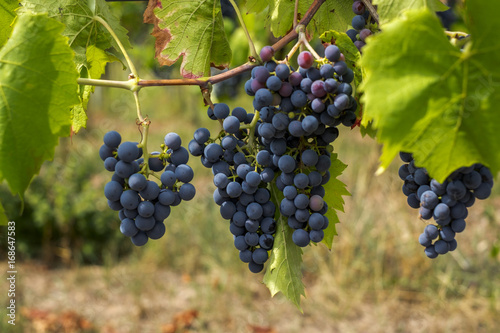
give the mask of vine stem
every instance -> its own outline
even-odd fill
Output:
[[[140,104],[139,97],[138,95],[139,91],[134,91],[133,93],[136,105],[137,115],[138,118],[140,123],[142,124],[146,122],[146,120],[142,115]]]
[[[137,85],[136,81],[133,79],[126,81],[103,80],[99,79],[78,78],[77,83],[81,85],[98,86],[110,87],[126,89],[127,90],[134,90],[134,89]]]
[[[227,71],[214,76],[194,79],[174,79],[152,80],[139,80],[137,75],[134,79],[138,80],[136,84],[130,83],[136,81],[112,81],[109,83],[105,80],[78,79],[78,83],[96,86],[105,86],[122,88],[132,90],[144,87],[157,86],[165,86],[196,85],[202,87],[208,87],[209,84],[213,84],[221,82],[253,69],[258,63],[254,60]],[[327,0],[314,0],[309,8],[300,21],[299,25],[307,26],[321,6]],[[279,51],[299,35],[295,28],[291,31],[272,46],[275,51]],[[133,73],[134,75],[135,68],[129,58],[122,45],[117,38],[117,42],[125,56],[130,67],[134,69]],[[105,26],[109,26],[106,22],[99,18],[99,22],[104,22]]]
[[[139,80],[138,72],[137,71],[132,61],[120,40],[114,31],[111,27],[105,20],[98,16],[95,16],[92,18],[104,26],[108,31],[116,42],[126,60],[132,74],[137,81]]]
[[[376,9],[371,2],[371,0],[361,0],[362,2],[368,10],[370,14],[377,24],[381,24],[379,22],[379,16]]]
[[[240,11],[237,5],[234,1],[235,0],[229,0],[232,6],[235,11],[240,22],[240,24],[244,31],[248,42],[251,55],[252,56],[259,62],[262,62],[259,55],[256,50],[252,39],[247,28]]]

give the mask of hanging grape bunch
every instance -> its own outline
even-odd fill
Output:
[[[98,154],[104,162],[105,169],[114,173],[110,182],[105,185],[104,194],[107,199],[110,208],[119,212],[119,217],[121,221],[120,230],[125,236],[130,237],[134,245],[139,246],[145,245],[149,239],[159,239],[165,234],[164,220],[170,215],[171,207],[179,205],[182,200],[190,201],[195,196],[195,188],[190,182],[193,178],[193,170],[187,164],[189,157],[189,153],[181,144],[181,138],[175,133],[170,133],[165,136],[164,144],[161,152],[154,152],[149,155],[148,164],[144,163],[143,152],[136,142],[121,142],[121,135],[114,130],[104,134],[103,143]],[[147,178],[149,174],[160,173],[161,184]]]
[[[261,271],[273,244],[276,222],[274,218],[276,211],[268,186],[275,185],[282,194],[279,211],[293,230],[293,243],[303,248],[311,242],[321,242],[329,222],[325,214],[329,208],[324,200],[325,190],[322,185],[328,182],[330,174],[332,143],[339,135],[338,125],[353,126],[356,121],[357,102],[352,96],[353,71],[348,68],[338,47],[330,44],[325,50],[326,58],[315,60],[310,52],[304,51],[298,55],[299,71],[294,71],[287,63],[273,61],[273,50],[269,45],[263,48],[260,55],[265,62],[263,66],[256,66],[252,71],[251,79],[246,82],[245,89],[248,94],[254,97],[253,104],[256,113],[248,113],[239,106],[231,111],[228,105],[221,103],[210,106],[207,112],[211,119],[221,121],[223,129],[213,139],[206,128],[198,129],[188,147],[192,155],[201,157],[202,164],[213,171],[215,187],[214,200],[220,207],[221,217],[230,220],[229,228],[234,237],[234,245],[240,252],[240,259],[249,264],[249,269],[255,273]]]
[[[433,224],[427,224],[419,238],[419,243],[425,247],[425,254],[430,258],[435,258],[440,255],[453,251],[457,248],[456,234],[465,230],[468,213],[468,208],[473,206],[475,199],[483,200],[490,196],[493,183],[493,177],[489,169],[481,164],[475,164],[469,167],[462,167],[451,174],[444,183],[440,183],[430,177],[425,168],[417,167],[411,154],[401,152],[400,156],[403,162],[408,163],[402,165],[399,170],[399,176],[405,182],[402,189],[407,198],[408,206],[419,210],[420,216],[423,220],[434,220]]]

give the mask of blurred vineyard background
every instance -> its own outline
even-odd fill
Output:
[[[211,170],[204,169],[198,159],[191,157],[190,163],[195,170],[196,199],[175,207],[166,222],[167,235],[138,249],[120,234],[117,214],[109,209],[103,195],[103,187],[110,177],[97,154],[104,132],[117,129],[125,140],[139,140],[133,97],[129,92],[99,87],[90,102],[88,128],[70,138],[62,139],[53,162],[46,163],[26,194],[22,216],[20,199],[11,197],[5,185],[0,186],[0,197],[7,212],[16,223],[18,274],[16,297],[18,305],[18,318],[16,327],[8,326],[5,314],[6,302],[2,301],[0,332],[249,332],[253,333],[306,332],[499,332],[500,325],[500,186],[495,185],[491,198],[474,206],[469,215],[467,230],[457,237],[459,244],[457,251],[434,260],[427,259],[417,238],[423,228],[417,212],[407,206],[397,174],[398,162],[383,174],[375,177],[380,148],[371,138],[362,138],[358,130],[343,129],[333,148],[348,167],[341,178],[353,196],[346,198],[346,205],[331,253],[323,245],[305,247],[303,271],[307,297],[303,302],[303,315],[281,296],[271,297],[259,274],[254,276],[239,260],[228,229],[228,222],[221,219],[212,198]],[[159,87],[144,89],[140,93],[143,110],[152,120],[149,143],[150,150],[158,149],[166,132],[175,131],[188,143],[195,129],[202,126],[216,132],[219,125],[207,118],[198,87]],[[133,48],[131,55],[143,78],[177,78],[178,68],[159,68],[154,59],[153,38],[149,35],[151,27],[141,24],[145,2],[122,2],[111,5],[130,32]],[[244,94],[242,84],[249,73],[228,83],[215,86],[215,100],[251,109],[251,98]],[[226,10],[226,25],[234,52],[234,66],[243,63],[248,52],[242,31],[231,18],[231,10]],[[261,25],[263,18],[251,16],[247,22],[259,48],[272,41]],[[109,66],[107,78],[120,80],[127,76],[120,63]],[[7,281],[3,277],[0,283],[1,300],[6,299]],[[0,253],[4,259],[6,237],[2,236]]]

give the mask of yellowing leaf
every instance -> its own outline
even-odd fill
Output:
[[[210,75],[210,66],[222,69],[228,67],[231,61],[231,50],[224,29],[223,20],[219,1],[212,0],[170,1],[162,1],[150,0],[145,16],[145,22],[154,24],[155,28],[152,33],[156,40],[156,56],[161,65],[172,65],[182,57],[181,76],[188,78],[195,78]]]

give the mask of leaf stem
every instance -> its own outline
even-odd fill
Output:
[[[252,39],[247,28],[240,11],[237,4],[233,0],[229,0],[232,6],[236,13],[241,26],[243,29],[247,38],[249,46],[251,56],[257,60],[257,62],[261,63],[262,62],[259,55],[256,50]]]
[[[120,40],[116,34],[111,27],[105,20],[98,16],[94,16],[93,19],[100,23],[106,28],[113,38],[117,44],[126,60],[127,63],[132,74],[137,81],[139,80],[139,76],[137,71],[132,61]]]
[[[295,29],[298,23],[298,10],[299,0],[297,0],[295,1],[294,12],[293,25],[293,29]]]

